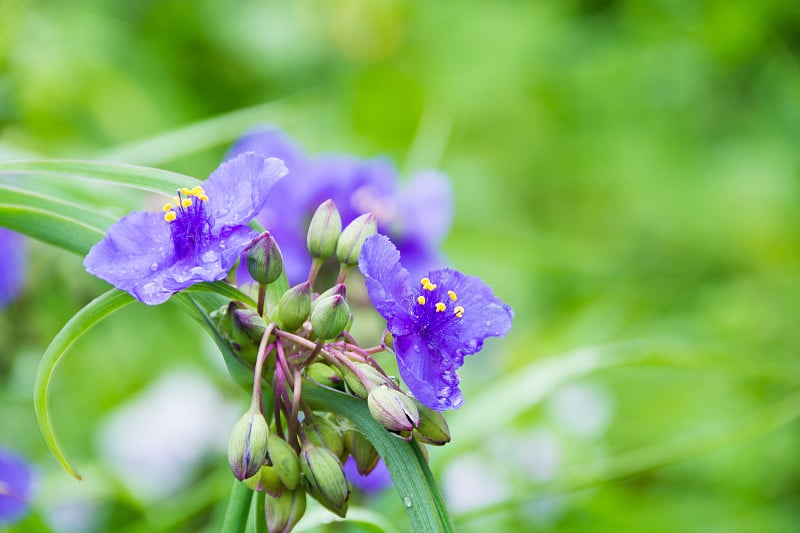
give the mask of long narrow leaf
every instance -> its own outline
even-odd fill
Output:
[[[103,230],[77,220],[45,210],[17,205],[0,204],[0,226],[8,228],[55,246],[63,248],[84,256],[92,246],[104,236]]]
[[[182,187],[191,187],[199,184],[200,180],[181,174],[154,168],[114,163],[101,163],[89,161],[69,160],[44,160],[40,161],[22,161],[0,162],[0,174],[9,174],[50,175],[67,176],[88,178],[170,195],[176,190]]]
[[[96,298],[70,319],[51,342],[44,354],[40,363],[34,386],[34,405],[38,424],[48,447],[59,462],[70,474],[81,480],[80,476],[67,460],[57,440],[47,406],[47,393],[54,369],[68,350],[76,340],[93,326],[114,312],[134,301],[132,297],[126,293],[113,289]]]
[[[43,194],[0,184],[0,197],[3,203],[9,205],[16,205],[49,211],[55,214],[68,217],[97,228],[106,228],[116,221],[118,217],[113,217],[102,213],[95,209],[85,207]]]

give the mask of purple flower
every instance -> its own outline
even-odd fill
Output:
[[[360,475],[355,461],[351,455],[347,460],[343,466],[344,471],[351,484],[363,492],[369,494],[375,494],[392,485],[392,483],[389,471],[382,459],[378,461],[374,469],[367,475]]]
[[[154,305],[165,301],[174,293],[201,281],[214,281],[224,278],[235,262],[257,233],[246,225],[265,205],[275,184],[287,173],[281,160],[263,157],[253,153],[245,153],[221,164],[200,187],[181,189],[171,203],[165,205],[162,213],[133,211],[108,229],[106,237],[91,249],[84,262],[87,271],[128,292],[143,303]]]
[[[387,327],[394,337],[394,346],[401,376],[416,398],[431,409],[441,410],[459,407],[463,402],[456,370],[462,366],[464,356],[479,352],[486,337],[502,337],[510,330],[513,314],[511,308],[495,297],[492,289],[478,278],[449,269],[432,271],[417,283],[411,283],[409,273],[400,263],[400,252],[385,235],[375,235],[364,241],[359,260],[359,267],[365,278],[370,299],[376,309],[387,321]]]
[[[423,171],[415,174],[405,188],[400,189],[398,173],[392,164],[384,158],[363,159],[342,155],[307,156],[296,142],[278,129],[252,131],[236,142],[229,153],[228,158],[247,150],[284,160],[290,175],[276,186],[280,191],[281,203],[263,209],[258,218],[270,231],[280,245],[288,278],[292,284],[305,280],[312,261],[306,249],[307,224],[315,209],[327,199],[333,199],[345,225],[364,213],[373,212],[377,218],[379,231],[390,236],[403,254],[406,265],[412,272],[424,272],[444,265],[438,248],[449,228],[452,216],[452,200],[449,182],[443,174],[435,171]]]
[[[22,458],[11,452],[0,448],[0,525],[9,524],[21,518],[27,510],[32,494],[32,486],[33,476],[30,467]]]
[[[0,263],[0,309],[11,302],[19,293],[23,285],[25,261],[25,244],[22,235],[13,232],[4,228],[0,228]]]

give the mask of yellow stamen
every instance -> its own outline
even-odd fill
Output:
[[[182,207],[187,208],[191,206],[192,204],[192,200],[189,198],[184,198],[181,203]]]
[[[423,289],[430,291],[432,291],[437,288],[437,285],[432,283],[431,282],[429,278],[426,277],[421,279],[421,283],[423,287]]]
[[[193,191],[185,187],[184,187],[180,189],[180,192],[185,196],[191,196],[193,195]]]
[[[449,289],[448,294],[449,296],[452,301],[456,301],[457,299],[457,297],[454,291],[450,290]]]
[[[436,313],[437,312],[441,312],[445,311],[446,307],[444,303],[440,302],[437,302],[435,306]]]
[[[165,213],[164,218],[166,222],[170,222],[174,221],[177,217],[176,213],[173,211],[169,211]]]
[[[191,191],[193,196],[198,196],[198,197],[205,194],[205,192],[203,188],[199,186],[195,186]]]
[[[208,196],[203,193],[201,194],[199,194],[198,197],[201,201],[208,201]]]
[[[178,196],[174,196],[176,197],[173,197],[173,203],[175,207],[179,206],[181,201],[179,197]]]
[[[456,306],[454,309],[454,313],[458,319],[463,317],[464,309],[462,306]]]
[[[168,203],[164,205],[162,209],[165,212],[167,212],[171,210],[173,206],[171,203]]]
[[[420,305],[424,305],[426,302],[426,300],[424,296],[420,295],[421,296],[418,296],[417,300]]]

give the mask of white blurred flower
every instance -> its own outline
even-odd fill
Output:
[[[443,485],[449,509],[453,512],[461,512],[486,506],[503,501],[510,496],[510,489],[505,479],[498,475],[500,469],[494,468],[485,460],[475,454],[458,457],[445,469],[443,477]]]
[[[587,437],[598,436],[606,430],[612,419],[614,408],[612,398],[606,389],[596,384],[583,382],[585,383],[571,383],[560,388],[552,395],[547,403],[547,410],[554,423],[563,430],[576,436]]]
[[[148,388],[112,413],[99,429],[97,441],[101,456],[124,484],[143,502],[150,502],[176,492],[191,479],[194,469],[204,458],[214,454],[222,454],[226,448],[230,431],[239,413],[239,407],[225,400],[212,383],[194,369],[184,369],[166,374]]]

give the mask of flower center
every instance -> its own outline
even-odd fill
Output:
[[[430,307],[429,298],[424,295],[426,291],[429,293],[430,301],[433,302],[433,309],[435,313],[441,313],[447,311],[448,307],[446,302],[451,304],[457,301],[457,296],[455,292],[451,290],[446,291],[447,298],[444,297],[444,289],[438,290],[438,285],[431,282],[429,278],[421,278],[422,292],[417,298],[417,302],[421,307],[426,308]],[[456,318],[461,319],[465,310],[463,306],[459,305],[455,305],[452,309],[452,313]]]
[[[173,198],[172,202],[163,205],[164,219],[170,226],[171,236],[176,254],[180,259],[197,253],[206,247],[210,239],[210,233],[212,225],[211,219],[207,212],[205,207],[208,197],[202,187],[197,186],[191,189],[185,188],[180,189],[177,196]]]

